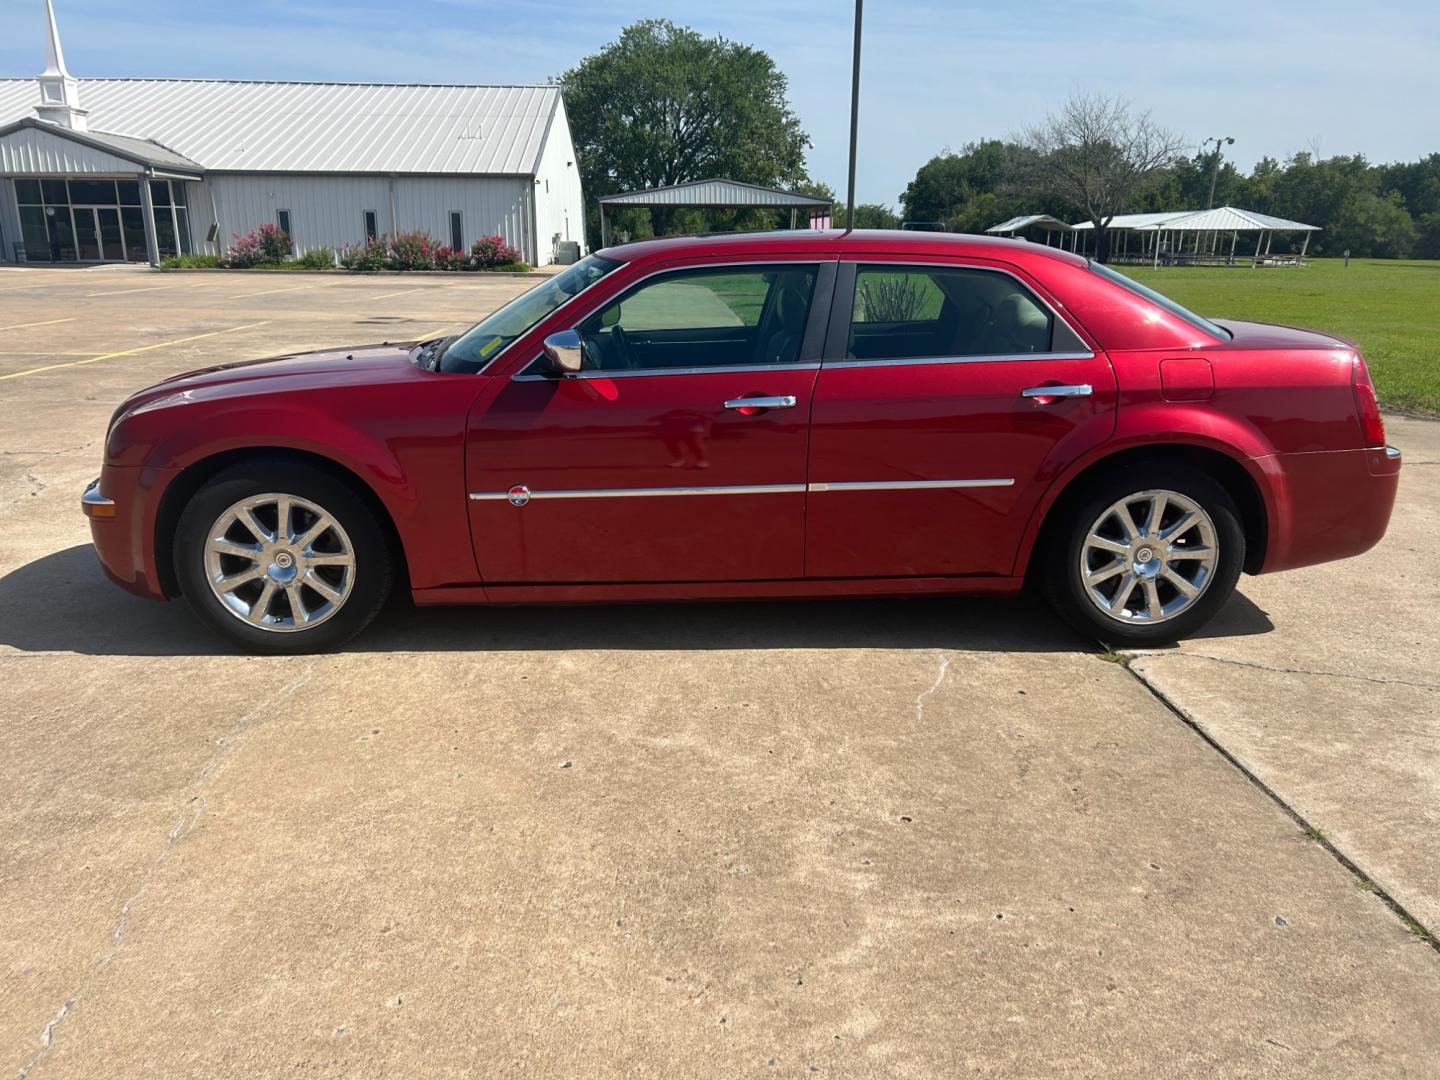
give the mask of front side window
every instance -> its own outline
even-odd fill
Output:
[[[763,267],[752,266],[679,271],[646,281],[586,320],[579,329],[585,348],[585,368],[596,370],[633,370],[682,369],[795,363],[799,358],[817,275],[816,265],[779,264]]]
[[[451,373],[476,373],[492,360],[506,347],[563,304],[590,287],[622,264],[597,255],[590,255],[516,298],[449,343],[444,349],[438,362],[439,370]]]
[[[1054,315],[1016,279],[998,272],[960,267],[915,267],[884,265],[858,268],[847,351],[849,359],[867,360],[1019,355],[1050,352],[1056,332]]]

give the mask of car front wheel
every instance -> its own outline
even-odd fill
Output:
[[[201,618],[215,630],[252,650],[271,652],[313,652],[338,645],[360,631],[379,611],[392,587],[393,564],[384,533],[372,510],[349,486],[324,471],[300,464],[277,463],[267,466],[239,466],[220,473],[194,496],[180,517],[175,546],[176,572],[186,599]]]
[[[1095,483],[1070,506],[1053,541],[1039,556],[1046,560],[1041,573],[1046,594],[1058,611],[1078,630],[1103,641],[1143,645],[1170,642],[1189,635],[1208,622],[1232,594],[1245,558],[1245,539],[1238,510],[1226,490],[1201,471],[1176,464],[1141,463]]]

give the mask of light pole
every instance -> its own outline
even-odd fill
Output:
[[[855,183],[857,154],[858,114],[863,0],[855,0],[855,20],[853,50],[852,87],[847,202],[847,212],[846,227],[848,231],[854,229],[855,199]]]
[[[1222,155],[1221,146],[1235,143],[1234,137],[1217,137],[1205,140],[1201,145],[1206,146],[1215,143],[1215,160],[1212,166],[1212,174],[1207,209],[1213,208],[1218,169]]]

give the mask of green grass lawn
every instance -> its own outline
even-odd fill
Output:
[[[1287,324],[1334,334],[1358,344],[1372,373],[1382,404],[1392,409],[1440,415],[1440,261],[1353,260],[1347,269],[1339,259],[1318,259],[1305,269],[1142,268],[1118,267],[1122,271],[1204,316]]]

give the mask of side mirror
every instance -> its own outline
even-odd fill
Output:
[[[563,373],[575,373],[581,371],[583,366],[584,352],[582,340],[574,329],[560,331],[550,335],[543,341],[543,353],[554,370]]]

